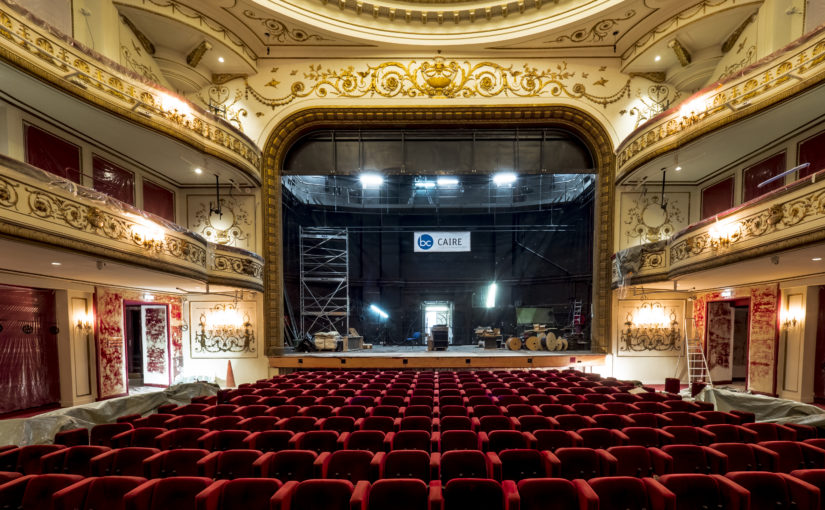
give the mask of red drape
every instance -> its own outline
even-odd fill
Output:
[[[808,168],[799,172],[800,179],[808,176],[818,171],[825,169],[825,131],[800,143],[798,153],[798,163],[801,164],[808,162],[812,164]]]
[[[57,330],[55,306],[55,292],[51,290],[35,289],[0,285],[0,354],[0,414],[60,402],[57,344]]]
[[[93,178],[95,190],[104,193],[130,205],[134,205],[134,174],[100,157],[93,156]]]
[[[702,219],[712,216],[733,207],[734,178],[730,177],[702,190]]]
[[[173,222],[175,221],[174,202],[174,193],[148,180],[143,180],[143,209],[148,212],[152,213]]]
[[[744,191],[743,202],[747,202],[769,192],[782,187],[785,183],[784,178],[776,180],[759,188],[759,184],[775,176],[780,174],[786,170],[786,153],[783,151],[745,169],[743,173],[743,185]]]
[[[80,184],[80,151],[79,147],[38,128],[27,124],[25,132],[26,155],[28,163],[32,165]]]

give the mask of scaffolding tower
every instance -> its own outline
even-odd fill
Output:
[[[300,243],[300,313],[302,338],[323,331],[336,331],[343,335],[347,334],[349,327],[349,309],[348,232],[346,228],[317,227],[300,227],[299,233]]]

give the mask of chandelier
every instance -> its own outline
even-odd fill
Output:
[[[678,351],[680,347],[679,340],[681,334],[675,310],[669,310],[660,303],[646,301],[626,315],[624,324],[625,328],[620,332],[620,350],[640,352],[649,351]]]

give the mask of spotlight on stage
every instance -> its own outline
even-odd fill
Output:
[[[455,177],[437,177],[437,183],[438,187],[443,188],[457,187],[459,183],[459,179]]]
[[[435,188],[436,184],[436,182],[428,180],[417,180],[414,184],[416,188],[430,189]]]
[[[486,299],[486,308],[494,308],[496,299],[497,288],[497,284],[494,282],[489,285],[487,294]]]
[[[378,188],[384,183],[384,179],[382,175],[370,173],[360,174],[359,178],[363,189]]]
[[[388,314],[380,308],[374,304],[370,304],[370,310],[375,313],[382,319],[386,319],[388,318]]]
[[[504,172],[502,173],[498,173],[493,175],[493,182],[499,187],[512,185],[517,179],[517,174],[510,172]]]

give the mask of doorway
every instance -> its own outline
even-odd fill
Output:
[[[447,301],[426,301],[422,303],[423,331],[427,334],[431,334],[431,327],[439,325],[446,325],[448,328],[448,340],[449,344],[453,344],[453,302]]]
[[[712,381],[716,384],[742,384],[747,388],[747,373],[750,318],[750,299],[738,299],[740,300],[708,302],[707,306],[706,337],[705,352]]]
[[[169,310],[167,305],[163,305],[139,303],[124,303],[124,325],[129,388],[144,386],[156,386],[167,387],[171,382],[170,378],[169,341],[170,336],[169,323]]]

